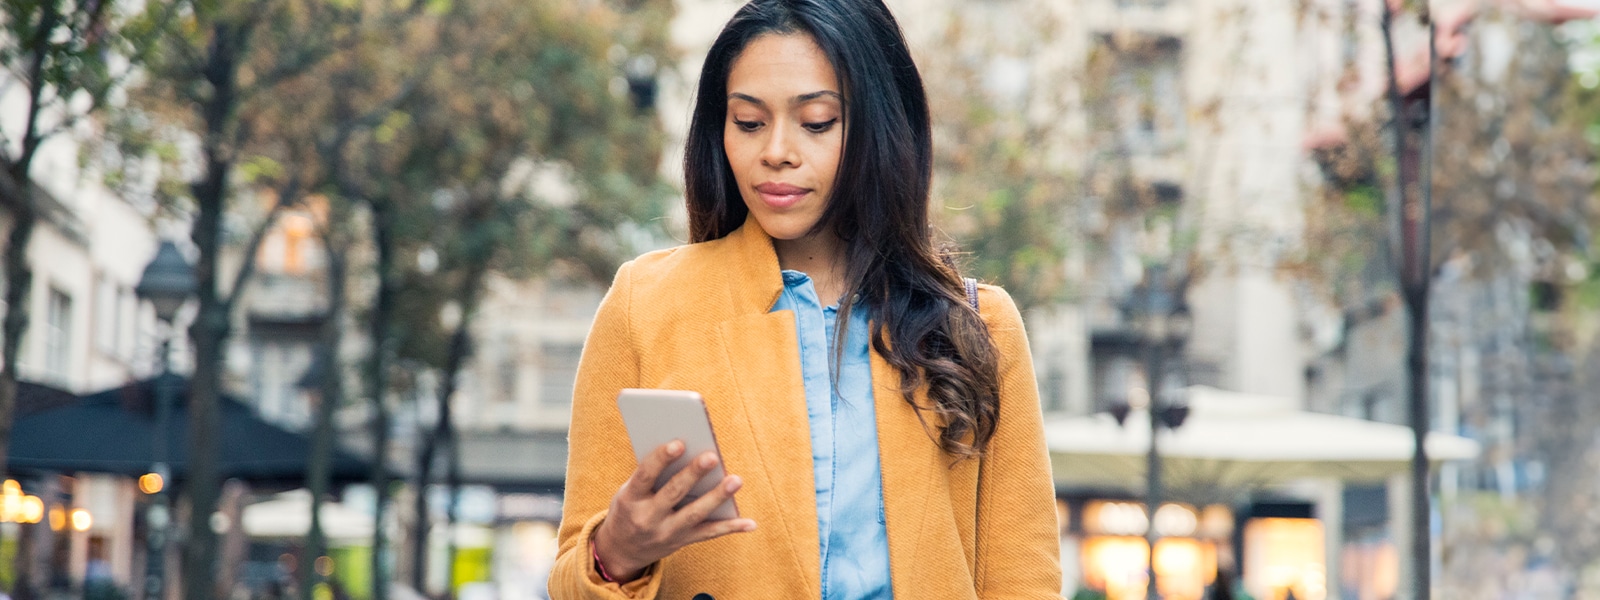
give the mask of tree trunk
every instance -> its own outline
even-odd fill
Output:
[[[471,325],[481,293],[482,283],[487,271],[488,257],[475,257],[469,261],[469,266],[456,297],[462,316],[452,335],[437,395],[439,416],[433,431],[426,435],[425,452],[419,463],[419,473],[423,474],[419,491],[423,491],[431,473],[434,459],[442,443],[446,452],[448,501],[446,577],[447,597],[454,597],[455,523],[456,499],[461,482],[458,438],[453,422],[452,399],[457,387],[458,374],[472,354]],[[426,522],[419,518],[418,537],[419,548],[424,548],[427,540]],[[424,493],[419,493],[418,515],[426,515],[427,504]],[[419,551],[417,564],[419,571],[424,564]]]
[[[20,156],[15,161],[5,165],[4,180],[0,182],[0,198],[10,213],[12,225],[4,250],[3,262],[6,275],[4,319],[0,324],[0,412],[0,469],[8,465],[8,451],[15,410],[18,384],[17,367],[22,339],[29,321],[29,304],[33,275],[27,252],[39,216],[31,180],[31,163],[42,140],[37,131],[44,85],[43,71],[49,40],[47,36],[60,17],[56,4],[44,3],[31,49],[32,57],[28,90],[29,107]],[[32,569],[18,569],[14,587],[22,597],[32,596]],[[22,552],[32,540],[24,533],[18,540],[19,558],[24,558]]]
[[[417,474],[414,503],[415,521],[413,525],[411,565],[412,563],[411,584],[414,589],[426,595],[427,571],[427,561],[431,520],[427,489],[432,477],[432,467],[436,456],[437,438],[433,432],[421,432],[422,439],[417,456]]]
[[[185,490],[190,509],[183,565],[185,599],[206,600],[215,597],[216,536],[211,527],[211,515],[215,512],[221,482],[217,458],[220,424],[219,401],[227,340],[230,330],[228,307],[219,288],[218,262],[221,250],[221,227],[233,158],[228,140],[237,106],[236,81],[238,62],[246,44],[246,25],[216,24],[203,74],[212,91],[202,109],[206,132],[203,149],[206,165],[205,177],[192,187],[197,206],[192,237],[199,251],[196,272],[199,312],[190,329],[195,361],[189,401],[190,445]]]
[[[6,283],[4,296],[6,311],[0,331],[0,351],[3,355],[3,362],[0,366],[0,465],[7,465],[7,452],[12,426],[17,394],[17,366],[22,339],[29,321],[29,297],[31,293],[33,272],[28,262],[27,251],[35,226],[36,218],[32,210],[14,210],[12,215],[13,225],[5,245],[4,264]]]
[[[344,390],[339,351],[343,341],[342,316],[345,311],[347,268],[347,247],[335,247],[334,236],[324,236],[327,259],[328,305],[319,358],[322,362],[321,380],[316,383],[320,391],[315,412],[311,450],[307,472],[307,487],[310,492],[310,528],[300,564],[300,598],[309,599],[321,576],[315,572],[315,560],[328,552],[320,515],[320,508],[330,486],[332,458],[334,447],[333,414],[342,401]],[[337,226],[331,222],[326,226]]]
[[[371,557],[372,600],[388,600],[388,573],[385,559],[387,537],[384,525],[390,496],[389,477],[386,460],[389,441],[390,417],[386,402],[388,357],[393,337],[390,331],[397,284],[394,271],[395,244],[393,226],[393,210],[387,200],[369,199],[377,258],[378,285],[369,331],[372,346],[367,375],[373,412],[371,423],[373,439],[374,467],[371,480],[375,493],[374,527]]]
[[[447,565],[447,598],[455,598],[454,586],[458,553],[457,537],[453,535],[459,518],[459,504],[462,479],[460,453],[460,437],[453,427],[447,433],[446,449],[447,463],[446,483],[448,491],[447,528],[449,532],[446,557]]]
[[[1407,386],[1408,410],[1414,445],[1410,471],[1411,549],[1413,597],[1426,600],[1431,597],[1431,529],[1430,468],[1424,443],[1429,429],[1428,373],[1429,295],[1431,279],[1430,243],[1428,234],[1430,187],[1427,164],[1433,81],[1432,27],[1428,28],[1430,74],[1422,89],[1411,91],[1398,89],[1393,32],[1395,9],[1385,6],[1380,27],[1385,39],[1389,86],[1388,97],[1391,111],[1397,172],[1398,228],[1401,249],[1400,278],[1408,319]]]

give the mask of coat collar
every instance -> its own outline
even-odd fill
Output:
[[[728,282],[732,299],[731,305],[736,315],[746,315],[769,312],[780,296],[783,289],[781,269],[772,240],[752,215],[747,217],[743,225],[724,238],[725,245],[734,256]]]

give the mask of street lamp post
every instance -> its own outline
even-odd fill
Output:
[[[1183,424],[1190,410],[1185,402],[1166,403],[1167,390],[1164,385],[1168,353],[1180,355],[1192,328],[1192,321],[1182,297],[1182,281],[1169,281],[1168,270],[1163,264],[1149,267],[1143,281],[1133,289],[1124,308],[1144,352],[1150,434],[1150,441],[1147,455],[1146,508],[1147,521],[1146,536],[1149,548],[1148,563],[1147,598],[1153,600],[1159,597],[1156,563],[1156,547],[1161,535],[1156,526],[1156,517],[1162,502],[1162,465],[1159,444],[1160,428],[1175,429]],[[1125,404],[1112,408],[1120,424],[1131,409]]]
[[[172,241],[163,240],[156,255],[144,270],[135,292],[140,299],[150,302],[157,318],[165,327],[159,351],[160,372],[155,381],[156,428],[153,437],[152,457],[154,481],[146,480],[147,484],[140,487],[152,495],[147,521],[149,525],[148,540],[150,557],[147,562],[146,599],[161,600],[165,595],[165,558],[171,514],[168,487],[171,477],[167,453],[170,441],[169,431],[171,407],[175,395],[171,380],[170,349],[174,320],[178,311],[196,289],[196,279],[192,268]]]

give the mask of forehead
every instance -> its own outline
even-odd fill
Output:
[[[728,92],[748,95],[769,101],[790,99],[794,97],[819,91],[840,91],[837,76],[825,53],[808,34],[764,34],[750,41],[733,63],[728,77]]]

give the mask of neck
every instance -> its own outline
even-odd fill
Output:
[[[820,301],[825,306],[835,304],[844,293],[845,262],[843,245],[838,238],[829,233],[823,232],[791,240],[772,240],[781,269],[803,272],[812,279]]]

